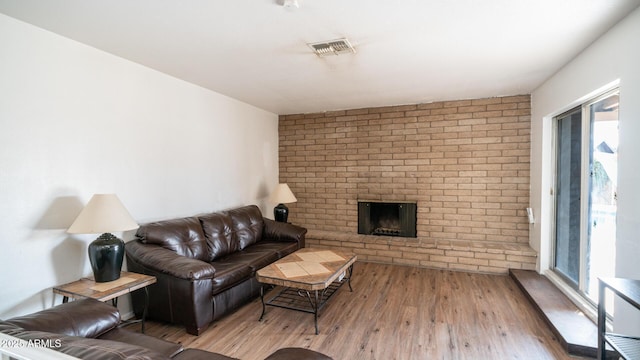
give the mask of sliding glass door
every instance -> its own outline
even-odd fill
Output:
[[[616,89],[583,104],[555,118],[555,188],[553,192],[555,196],[554,269],[566,282],[592,301],[597,302],[597,277],[613,276],[615,267],[615,257],[617,182],[618,112],[619,95]]]
[[[555,270],[563,276],[567,282],[575,288],[579,288],[581,253],[581,218],[582,164],[582,108],[576,108],[556,119],[557,138],[556,145],[556,193]]]
[[[588,245],[587,254],[588,260],[586,292],[593,299],[597,299],[598,293],[598,277],[610,277],[615,275],[616,218],[617,208],[617,184],[618,164],[617,159],[618,151],[618,119],[619,97],[618,92],[616,91],[597,99],[589,104],[587,109],[591,126],[591,131],[589,151],[589,193],[588,216]]]

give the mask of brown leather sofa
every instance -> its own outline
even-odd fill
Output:
[[[184,325],[188,333],[198,335],[213,321],[228,313],[259,295],[260,287],[254,276],[257,270],[303,247],[307,230],[301,227],[264,218],[256,205],[250,205],[226,211],[191,217],[161,221],[143,225],[137,230],[136,239],[126,244],[127,267],[130,271],[156,276],[157,283],[148,287],[149,295],[148,318],[171,323]],[[145,302],[144,292],[132,293],[134,312],[139,316],[143,313]]]
[[[185,349],[179,344],[169,342],[119,327],[121,325],[119,312],[116,307],[91,299],[83,299],[61,305],[25,316],[17,317],[4,321],[0,320],[0,332],[27,341],[38,346],[44,346],[80,359],[95,360],[133,359],[140,360],[164,360],[168,359],[181,360],[235,360],[221,354],[195,349]],[[265,360],[332,360],[328,357],[312,350],[300,348],[283,348],[269,355]]]

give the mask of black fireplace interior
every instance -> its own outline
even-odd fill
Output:
[[[417,207],[416,203],[368,202],[358,202],[358,233],[368,235],[400,236],[401,237],[416,237],[416,217]]]

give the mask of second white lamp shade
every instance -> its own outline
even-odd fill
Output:
[[[293,203],[298,201],[286,183],[282,183],[277,185],[277,186],[270,196],[270,201],[280,204]]]

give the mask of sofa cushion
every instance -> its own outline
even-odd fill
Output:
[[[184,350],[183,346],[178,343],[169,342],[158,338],[132,331],[126,329],[116,328],[100,336],[99,339],[125,343],[143,347],[148,349],[152,349],[156,352],[161,354],[172,359],[177,354]]]
[[[240,250],[244,249],[248,246],[261,240],[264,226],[263,218],[259,208],[255,205],[250,205],[226,211],[225,213],[229,215],[232,221],[233,236],[238,240]]]
[[[174,219],[150,223],[141,226],[137,231],[136,235],[144,243],[158,245],[173,251],[182,256],[201,260],[208,261],[209,257],[206,240],[200,221],[197,217],[188,217],[186,218]]]
[[[91,338],[97,337],[117,327],[120,322],[120,316],[117,308],[94,299],[83,299],[63,304],[31,314],[23,316],[15,317],[6,321],[26,330],[36,330],[62,334],[70,336],[77,336]]]
[[[243,250],[230,255],[226,259],[235,262],[245,264],[251,268],[252,274],[256,271],[274,262],[279,259],[277,252],[274,251],[262,250],[257,249],[255,245],[247,248]]]
[[[269,241],[264,240],[261,242],[253,245],[249,248],[255,251],[266,251],[273,252],[277,254],[278,258],[282,258],[292,253],[298,249],[298,242],[289,242]]]
[[[249,265],[224,258],[211,263],[215,269],[215,275],[212,281],[212,295],[215,295],[251,277],[253,271]]]
[[[222,213],[213,213],[198,217],[199,218],[206,240],[209,258],[209,262],[223,257],[240,249],[240,245],[238,241],[233,235],[232,228],[233,224],[230,216]]]

